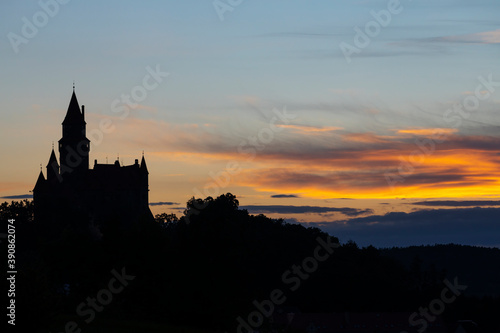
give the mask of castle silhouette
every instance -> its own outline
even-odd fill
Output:
[[[143,153],[141,163],[136,159],[133,165],[121,166],[118,159],[112,164],[99,164],[95,159],[93,170],[89,168],[90,141],[86,136],[85,106],[80,109],[73,86],[73,93],[64,119],[62,123],[62,138],[58,141],[59,159],[58,163],[53,146],[46,169],[46,179],[41,169],[33,192],[35,221],[48,222],[64,219],[76,219],[90,225],[101,227],[113,220],[123,225],[136,223],[142,219],[149,219],[153,218],[148,202],[148,171]]]

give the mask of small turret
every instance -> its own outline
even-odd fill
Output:
[[[141,171],[147,174],[149,174],[145,160],[144,156],[143,154],[140,166]]]
[[[47,180],[51,180],[57,178],[59,175],[59,164],[56,157],[54,150],[53,148],[50,156],[49,161],[46,167],[47,169]]]
[[[44,189],[45,187],[45,183],[46,181],[44,176],[42,170],[40,170],[39,176],[37,180],[36,184],[33,190],[33,192],[36,192]]]

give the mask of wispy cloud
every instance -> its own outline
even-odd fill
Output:
[[[428,206],[451,207],[485,207],[500,206],[500,201],[484,200],[468,201],[446,200],[441,201],[423,201],[411,203],[413,205]]]
[[[6,196],[0,197],[2,199],[32,199],[33,197],[33,195],[29,194],[25,194],[23,195],[18,195]]]
[[[500,44],[500,29],[495,29],[497,30],[487,31],[476,33],[457,35],[446,36],[440,37],[430,38],[429,41],[438,42],[466,43],[485,44]]]
[[[347,133],[349,134],[344,134],[342,137],[344,141],[351,141],[365,143],[387,143],[389,142],[387,137],[381,136],[374,133]]]
[[[248,210],[251,213],[262,213],[293,214],[324,213],[338,212],[347,216],[357,216],[367,214],[372,214],[374,210],[368,209],[342,208],[327,207],[313,206],[304,206],[282,205],[249,205],[245,206],[242,206],[239,208]]]
[[[314,133],[328,132],[332,131],[341,130],[344,128],[340,127],[329,126],[323,127],[310,126],[302,125],[286,125],[280,124],[275,126],[282,128],[291,129],[295,130],[299,132]]]
[[[406,49],[399,51],[391,48],[381,51],[375,51],[374,54],[363,54],[363,56],[374,57],[381,56],[412,55],[427,55],[450,54],[452,50],[446,45],[455,44],[500,44],[500,29],[475,33],[443,36],[419,38],[406,39],[388,43],[387,46],[394,46]]]
[[[347,35],[344,33],[332,33],[312,32],[299,31],[295,32],[284,32],[270,33],[258,35],[255,37],[281,37],[302,38],[329,38]]]
[[[179,203],[175,202],[152,202],[148,204],[151,206],[161,206],[165,205],[169,206],[174,205],[179,205]]]
[[[292,194],[279,194],[275,195],[271,195],[271,198],[300,198],[300,196]]]
[[[418,128],[416,129],[402,129],[395,131],[399,134],[411,134],[421,136],[432,136],[437,134],[442,135],[450,135],[458,132],[458,129],[452,128]]]
[[[455,195],[462,197],[494,194],[500,192],[500,156],[498,152],[500,137],[485,135],[464,135],[454,129],[427,127],[405,127],[376,132],[348,131],[326,126],[294,125],[276,133],[272,142],[264,145],[258,142],[254,144],[246,137],[230,131],[212,131],[210,127],[197,124],[170,124],[165,122],[140,119],[129,119],[119,125],[121,130],[109,135],[110,140],[117,140],[140,151],[146,146],[150,155],[160,159],[173,160],[198,165],[222,162],[237,161],[242,168],[238,175],[231,178],[231,185],[249,187],[256,190],[295,195],[301,194],[315,198],[349,197],[358,198],[394,198],[402,195],[412,197],[449,197],[447,191],[453,190]],[[446,141],[432,145],[432,152],[415,165],[410,175],[405,175],[404,180],[395,191],[391,191],[384,174],[388,172],[398,173],[402,162],[421,148],[416,140],[428,138],[437,131],[445,135]],[[480,131],[495,133],[498,128],[489,123],[490,129]],[[242,142],[247,151],[253,151],[252,156],[240,150]],[[315,132],[322,135],[310,135]],[[142,133],[148,133],[147,138]],[[460,130],[466,129],[465,125]]]

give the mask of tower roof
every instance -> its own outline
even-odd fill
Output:
[[[45,182],[45,178],[43,174],[42,170],[40,170],[40,173],[34,188],[34,191],[41,190],[44,188]]]
[[[81,123],[85,123],[83,114],[82,113],[76,97],[76,96],[74,89],[72,95],[68,109],[66,115],[62,124],[64,125],[67,124]]]
[[[55,164],[58,168],[59,166],[55,153],[53,148],[52,150],[47,167],[54,165],[53,163],[55,162]]]
[[[144,155],[142,157],[140,168],[142,171],[148,173],[148,171],[145,160]]]

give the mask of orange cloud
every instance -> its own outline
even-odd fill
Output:
[[[353,153],[349,158],[337,159],[333,156],[321,160],[307,161],[291,160],[285,163],[270,161],[244,169],[234,180],[235,185],[251,187],[258,191],[267,192],[284,192],[292,194],[300,194],[304,197],[323,199],[331,197],[368,198],[392,198],[403,197],[412,198],[435,197],[464,197],[498,195],[500,188],[500,158],[487,151],[464,149],[438,151],[412,164],[412,170],[399,174],[398,169],[405,160],[407,163],[413,147],[408,146],[406,152],[400,151],[383,150],[359,155],[357,159]],[[400,176],[402,180],[392,189],[385,176],[389,171]]]
[[[380,135],[376,133],[345,133],[330,135],[340,128],[297,125],[281,126],[291,131],[277,132],[273,141],[251,143],[248,138],[238,137],[230,131],[211,131],[211,126],[192,124],[170,124],[163,121],[129,118],[115,123],[118,130],[106,135],[104,141],[144,149],[155,161],[175,161],[181,163],[194,174],[181,172],[187,180],[198,179],[209,181],[208,171],[224,172],[224,165],[235,160],[241,169],[237,174],[231,176],[231,185],[250,188],[258,192],[267,192],[299,194],[304,197],[324,199],[334,197],[359,198],[391,198],[404,197],[413,198],[436,197],[477,197],[500,194],[500,156],[498,150],[500,139],[495,137],[458,135],[456,129],[436,128],[412,128],[395,130],[395,135]],[[408,140],[413,136],[431,138],[435,133],[448,134],[447,141],[424,147],[428,150],[425,154],[421,147],[413,140]],[[397,175],[401,181],[391,188],[386,177],[387,173]],[[106,145],[106,150],[114,152],[117,150]],[[243,142],[246,150],[239,149]]]
[[[388,141],[387,137],[374,134],[375,133],[351,133],[343,135],[343,140],[348,141],[352,141],[364,143],[383,143],[388,142]]]
[[[399,134],[409,134],[421,136],[445,135],[450,135],[458,132],[458,129],[454,128],[421,128],[419,129],[407,129],[397,130],[398,135]]]

